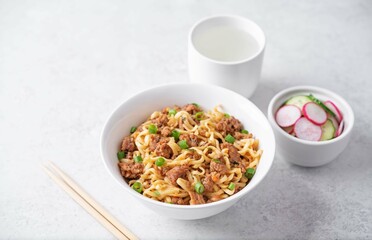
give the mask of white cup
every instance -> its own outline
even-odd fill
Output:
[[[259,26],[250,20],[239,16],[213,16],[201,20],[192,27],[189,34],[188,43],[188,55],[189,77],[192,82],[200,82],[218,85],[234,91],[246,97],[250,97],[256,89],[260,78],[265,45],[265,35]]]

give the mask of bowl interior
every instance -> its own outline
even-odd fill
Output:
[[[173,84],[156,87],[139,93],[129,98],[116,109],[109,117],[104,127],[101,137],[101,151],[102,157],[107,168],[111,174],[117,181],[121,185],[137,197],[141,197],[145,200],[158,204],[165,204],[153,200],[136,193],[129,187],[120,174],[117,164],[117,152],[121,144],[122,139],[129,134],[130,126],[137,126],[146,120],[154,111],[158,111],[167,106],[172,106],[176,104],[181,106],[190,103],[198,103],[205,110],[209,110],[217,105],[221,104],[224,111],[234,116],[240,120],[246,129],[253,133],[260,141],[260,146],[264,151],[259,164],[255,175],[251,182],[241,191],[229,198],[212,204],[217,204],[230,198],[237,197],[254,188],[264,177],[271,167],[275,151],[275,139],[271,127],[263,113],[252,103],[245,98],[229,90],[216,86],[192,83],[185,84]],[[167,206],[178,207],[185,207],[183,206],[178,206],[166,204]],[[204,204],[197,207],[202,207],[209,204]]]
[[[240,60],[237,62],[249,60],[253,58],[261,52],[262,52],[265,46],[265,37],[264,33],[260,27],[255,23],[248,19],[242,17],[231,15],[226,15],[224,16],[214,16],[205,18],[196,23],[193,27],[190,32],[190,39],[192,44],[199,53],[205,57],[210,58],[209,56],[205,55],[195,39],[200,35],[204,34],[214,28],[219,27],[227,27],[240,29],[249,33],[256,39],[259,45],[259,49],[255,55],[250,57],[246,59]],[[219,59],[215,61],[220,62]]]
[[[340,96],[335,93],[330,91],[326,89],[321,88],[312,86],[298,86],[283,90],[276,95],[274,97],[269,104],[268,115],[269,120],[272,124],[273,128],[282,134],[295,141],[298,141],[307,144],[328,144],[337,141],[341,139],[348,134],[352,129],[354,122],[354,115],[352,110],[349,104]],[[291,135],[286,132],[276,123],[275,119],[275,115],[277,111],[283,104],[287,100],[292,97],[302,95],[308,95],[313,94],[317,98],[322,101],[330,100],[338,107],[341,112],[343,116],[344,122],[344,129],[342,133],[339,137],[326,141],[316,142],[304,140],[299,139]]]

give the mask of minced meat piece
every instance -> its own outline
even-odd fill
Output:
[[[184,106],[183,105],[182,109],[189,113],[193,115],[196,114],[196,113],[201,111],[201,110],[197,105],[193,104],[188,104]]]
[[[178,197],[173,197],[172,196],[171,201],[173,204],[184,205],[189,205],[189,200],[187,199],[182,198]]]
[[[192,134],[181,134],[179,138],[181,140],[186,140],[188,146],[190,147],[194,147],[198,146],[198,139],[196,135]]]
[[[237,149],[231,144],[226,142],[226,143],[221,144],[221,148],[223,149],[226,148],[228,149],[228,153],[230,161],[230,162],[235,163],[240,163],[241,161],[240,154],[239,154]]]
[[[118,163],[120,170],[122,176],[128,179],[135,179],[140,177],[140,176],[143,172],[144,167],[142,163],[135,163],[132,161],[130,162],[120,162]]]
[[[206,135],[207,131],[202,129],[199,129],[199,135],[203,136],[204,137],[208,137]]]
[[[168,139],[164,138],[157,143],[157,146],[155,150],[155,154],[158,156],[161,156],[167,158],[171,158],[171,157],[173,153],[172,148],[166,143],[168,143]]]
[[[228,170],[226,165],[218,159],[216,160],[212,160],[210,163],[210,172],[216,172],[222,174],[226,174],[226,173]]]
[[[128,159],[133,159],[133,152],[127,152],[126,157]]]
[[[189,157],[193,159],[198,160],[201,158],[201,155],[199,154],[195,151],[191,151],[185,155],[187,156],[185,157]]]
[[[204,187],[206,192],[211,192],[213,191],[213,187],[214,183],[212,179],[211,175],[207,175],[203,180],[202,183]]]
[[[134,137],[128,136],[123,139],[122,144],[121,150],[125,151],[129,151],[132,152],[136,150],[136,146],[133,138]]]
[[[216,125],[216,129],[221,132],[223,132],[223,135],[225,135],[229,134],[234,135],[235,132],[239,132],[241,131],[243,127],[239,120],[232,116],[228,118],[222,118]]]
[[[156,147],[157,147],[158,143],[160,140],[160,136],[158,135],[151,135],[150,137],[149,150],[151,151],[155,151]]]
[[[240,140],[246,138],[248,138],[248,135],[246,134],[244,134],[240,132],[235,132],[234,135],[233,135],[236,140]]]
[[[172,131],[170,127],[164,127],[161,131],[161,135],[164,137],[168,137],[171,133]]]
[[[184,165],[180,166],[177,166],[173,168],[166,173],[166,175],[169,179],[173,185],[177,186],[177,179],[185,176],[187,171],[188,171],[188,166]]]
[[[158,126],[158,127],[162,127],[167,125],[168,121],[168,118],[166,114],[161,114],[156,118],[152,119],[151,122],[152,122]]]
[[[162,177],[166,176],[166,174],[170,169],[170,168],[166,166],[161,166],[163,167],[155,167],[155,169],[159,175],[164,176]]]

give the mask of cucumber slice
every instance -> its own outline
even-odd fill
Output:
[[[285,105],[294,105],[300,108],[301,112],[303,107],[306,103],[313,101],[307,96],[303,96],[301,95],[299,96],[295,96],[291,98],[285,102]]]
[[[332,139],[335,135],[335,132],[336,130],[333,124],[332,120],[328,119],[327,120],[321,127],[322,131],[321,139],[319,140],[323,141]]]

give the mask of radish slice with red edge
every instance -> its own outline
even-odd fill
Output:
[[[336,137],[340,136],[343,130],[344,126],[344,121],[341,121],[339,126],[336,132]]]
[[[276,119],[277,124],[281,127],[288,127],[294,125],[297,120],[302,116],[301,111],[297,106],[293,105],[284,105],[278,110],[275,117]]]
[[[305,140],[314,141],[319,141],[321,138],[322,134],[322,130],[320,126],[314,124],[305,117],[300,117],[302,118],[298,119],[294,126],[294,131],[296,136],[301,139]]]
[[[324,109],[317,104],[313,102],[309,102],[304,105],[302,110],[304,115],[308,120],[317,125],[322,125],[326,122],[327,118],[327,115]]]
[[[337,121],[340,123],[343,119],[343,117],[340,110],[339,109],[332,101],[328,100],[324,102],[324,105],[330,109],[336,116]]]

